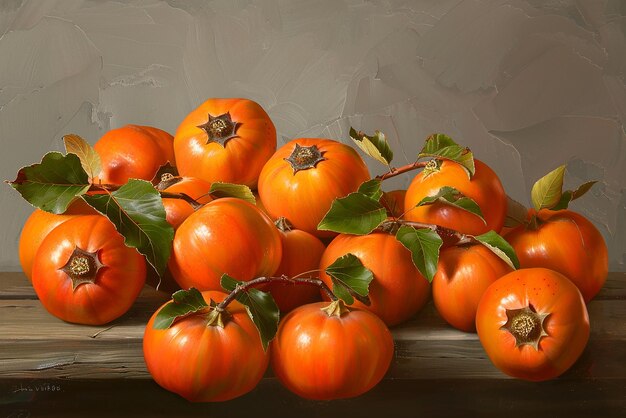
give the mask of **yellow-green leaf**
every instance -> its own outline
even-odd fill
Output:
[[[393,158],[393,153],[383,133],[376,130],[373,136],[369,136],[360,131],[356,131],[354,128],[350,128],[350,137],[359,148],[368,155],[385,165],[389,166]]]
[[[67,153],[71,153],[76,155],[79,157],[82,167],[91,179],[92,179],[98,176],[102,170],[101,159],[99,155],[91,145],[81,137],[75,134],[68,134],[63,137],[65,148]]]
[[[539,210],[545,208],[549,209],[555,206],[560,202],[562,195],[563,181],[565,170],[565,165],[561,165],[537,181],[533,186],[531,193],[531,199],[534,209]]]

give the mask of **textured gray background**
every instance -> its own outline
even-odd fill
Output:
[[[473,149],[475,155],[496,169],[509,195],[526,204],[534,180],[562,163],[568,163],[566,185],[571,187],[588,180],[601,180],[592,192],[571,207],[589,217],[603,234],[609,246],[611,270],[626,270],[626,0],[463,0],[375,1],[349,0],[185,1],[181,0],[125,2],[68,0],[0,0],[0,178],[13,180],[19,167],[38,161],[48,150],[62,150],[62,134],[78,133],[93,143],[106,131],[129,123],[153,125],[172,132],[188,112],[208,97],[249,97],[264,106],[277,126],[279,143],[298,136],[325,136],[346,141],[349,125],[367,131],[379,129],[387,134],[396,153],[396,166],[413,160],[425,137],[432,132],[444,132]],[[22,224],[32,209],[7,184],[0,189],[1,218],[0,270],[18,270],[17,245]],[[386,188],[406,187],[409,178],[395,178]],[[372,163],[373,175],[382,169]]]

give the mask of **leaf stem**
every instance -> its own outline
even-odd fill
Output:
[[[275,277],[259,277],[239,285],[221,302],[214,308],[218,311],[222,311],[227,307],[230,302],[236,298],[238,294],[258,285],[268,283],[279,282],[297,285],[312,285],[317,286],[326,293],[329,298],[333,301],[338,299],[331,290],[322,280],[310,278],[291,278],[285,275]]]
[[[428,162],[420,161],[416,161],[413,163],[409,164],[396,168],[391,168],[388,172],[381,175],[376,176],[377,179],[384,180],[391,178],[404,173],[410,171],[420,168],[424,168]]]

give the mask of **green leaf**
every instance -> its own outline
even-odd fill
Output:
[[[220,182],[213,182],[209,194],[214,198],[232,197],[241,199],[253,204],[256,204],[256,200],[251,190],[248,186],[244,185]]]
[[[367,305],[371,304],[368,297],[369,289],[369,285],[374,278],[373,273],[363,265],[361,261],[353,254],[349,253],[339,258],[324,270],[331,278],[333,285],[333,293],[349,305],[354,303],[354,298]]]
[[[597,181],[591,181],[583,184],[573,191],[568,190],[563,192],[560,200],[551,210],[555,210],[567,209],[570,202],[586,194]]]
[[[441,237],[434,231],[430,229],[417,229],[411,226],[403,225],[397,230],[396,237],[411,253],[412,259],[414,264],[421,274],[431,283],[437,270],[439,251],[443,243]]]
[[[162,308],[157,315],[153,324],[154,329],[166,329],[170,327],[175,320],[199,311],[209,306],[204,299],[200,291],[194,288],[190,288],[189,290],[179,290],[172,295],[173,300]]]
[[[569,204],[573,199],[573,192],[569,190],[563,192],[557,204],[550,208],[550,210],[556,211],[558,210],[567,209]]]
[[[170,254],[174,231],[172,227],[166,220],[165,210],[159,193],[149,181],[130,179],[127,183],[114,192],[95,195],[84,195],[83,199],[90,205],[109,218],[116,228],[125,239],[125,244],[138,250],[156,270],[161,277],[165,271]]]
[[[336,199],[332,203],[331,207],[325,216],[320,222],[317,227],[318,230],[327,230],[342,233],[361,235],[365,235],[371,232],[385,220],[387,216],[385,208],[376,200],[364,194],[358,192],[354,192],[345,197]]]
[[[519,261],[513,247],[501,236],[492,230],[484,234],[473,237],[478,241],[507,263],[510,266],[515,269],[519,269]]]
[[[446,135],[442,134],[431,134],[426,140],[424,146],[418,155],[418,159],[426,157],[440,158],[456,162],[464,168],[470,179],[475,173],[475,167],[473,154],[468,148],[460,146],[456,142]]]
[[[591,188],[591,187],[597,183],[597,181],[592,181],[584,183],[575,190],[573,192],[572,200],[578,199],[588,192]]]
[[[88,176],[82,167],[79,157],[74,154],[64,155],[58,152],[50,152],[45,155],[40,163],[21,168],[18,172],[16,179],[10,183],[22,196],[26,200],[34,206],[45,211],[57,214],[64,213],[73,200],[87,192],[90,186]]]
[[[439,202],[452,205],[469,212],[479,217],[486,225],[486,222],[478,205],[474,200],[463,195],[461,192],[454,188],[449,186],[444,186],[439,189],[438,193],[432,196],[428,196],[424,198],[416,205],[417,207],[432,204]]]
[[[279,309],[270,293],[258,290],[253,287],[241,292],[235,296],[236,300],[243,304],[246,308],[248,314],[258,329],[261,340],[264,350],[267,350],[269,343],[274,337],[278,329],[279,317]],[[227,291],[232,292],[240,285],[246,283],[235,279],[224,273],[221,277],[221,286]]]
[[[381,188],[382,182],[380,179],[371,179],[361,184],[358,189],[357,192],[365,195],[377,201],[379,201],[383,194],[383,192]]]
[[[101,159],[99,155],[91,145],[81,137],[78,135],[70,134],[63,137],[64,142],[67,153],[72,153],[78,156],[84,170],[88,175],[92,179],[98,176],[102,170]]]
[[[507,211],[504,226],[511,228],[524,224],[527,218],[528,210],[525,206],[513,199],[507,195]]]
[[[358,131],[351,127],[349,133],[351,138],[354,142],[363,152],[377,160],[383,164],[389,166],[393,158],[393,153],[383,133],[376,130],[373,136],[369,136],[362,132]]]
[[[565,171],[565,165],[561,165],[537,181],[533,186],[531,192],[531,200],[534,207],[537,210],[545,208],[551,209],[560,202],[562,195],[563,180]]]

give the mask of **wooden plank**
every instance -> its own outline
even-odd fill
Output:
[[[36,299],[36,295],[30,282],[22,272],[0,272],[0,299]],[[609,272],[607,280],[604,286],[598,294],[595,299],[599,300],[610,299],[626,299],[626,272]],[[159,292],[148,286],[147,285],[141,297],[151,297],[155,295],[171,295],[167,292]]]
[[[54,339],[61,335],[66,340],[94,338],[103,339],[116,339],[141,338],[147,321],[163,301],[150,298],[142,298],[136,302],[127,314],[112,323],[101,326],[80,325],[67,323],[49,314],[38,300],[0,300],[0,342],[15,339]],[[429,304],[413,319],[392,329],[394,340],[427,340],[431,339],[472,341],[479,339],[475,333],[465,333],[452,328],[437,314],[433,305]],[[588,307],[591,324],[592,338],[619,338],[626,339],[626,303],[619,300],[593,300]]]
[[[69,340],[53,339],[49,340],[18,340],[4,341],[0,355],[0,378],[25,379],[150,379],[144,363],[141,339],[121,340]],[[493,366],[478,341],[444,341],[433,339],[410,341],[396,341],[394,360],[386,378],[397,379],[507,379],[508,377]],[[621,349],[623,342],[619,340],[591,340],[581,358],[563,378],[570,379],[614,379],[626,376],[626,350]]]

